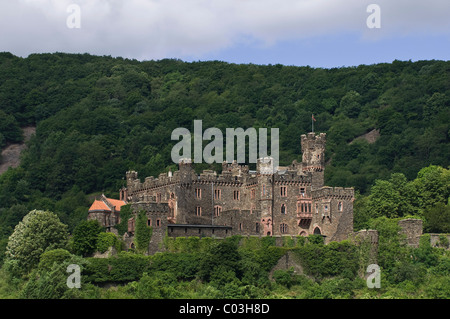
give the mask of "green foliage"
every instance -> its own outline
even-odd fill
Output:
[[[427,209],[424,214],[425,219],[424,228],[425,232],[438,233],[450,233],[450,205],[446,205],[442,203],[438,203],[433,206]]]
[[[87,256],[95,252],[97,248],[97,241],[99,235],[103,230],[97,220],[84,220],[75,228],[73,233],[72,240],[72,251],[78,255]]]
[[[97,247],[96,249],[101,253],[103,253],[109,249],[111,247],[115,247],[116,251],[120,251],[121,247],[121,243],[115,234],[114,234],[110,232],[102,232],[98,234],[98,235],[96,243]]]
[[[148,251],[149,242],[150,242],[152,234],[152,227],[147,225],[147,220],[148,220],[145,212],[144,211],[140,211],[137,215],[135,227],[135,233],[134,242],[136,246],[136,250],[139,252],[144,253]]]
[[[159,272],[151,275],[145,273],[142,277],[137,283],[133,285],[134,295],[139,299],[169,299],[178,298],[181,294],[180,290],[175,289],[174,284],[176,281],[176,277],[172,273],[168,272]]]
[[[448,215],[448,199],[450,195],[450,170],[435,165],[431,165],[420,170],[415,179],[410,181],[407,180],[405,175],[401,173],[393,173],[388,180],[377,179],[372,187],[368,196],[366,197],[358,195],[354,206],[355,212],[355,229],[366,228],[369,220],[383,216],[390,218],[404,217],[412,215],[421,216],[425,216],[425,227],[429,232],[432,228],[437,232],[446,231]]]
[[[200,262],[200,255],[196,254],[183,252],[177,253],[159,253],[155,254],[151,260],[151,264],[150,269],[156,271],[160,271],[169,272],[173,274],[178,280],[191,280],[195,278],[199,270]]]
[[[15,228],[13,233],[10,237],[6,249],[6,262],[10,271],[15,275],[19,275],[26,274],[38,264],[41,254],[48,250],[66,247],[68,234],[66,225],[62,223],[53,212],[33,210],[27,214],[19,224]]]
[[[120,215],[121,219],[119,224],[117,224],[114,226],[117,230],[120,236],[121,234],[121,237],[124,233],[128,231],[128,220],[132,217],[133,217],[130,204],[129,204],[122,206],[120,210]]]
[[[78,265],[82,273],[85,263],[83,259],[80,257],[72,255],[68,256],[59,250],[59,251],[47,256],[48,258],[42,266],[32,272],[29,279],[24,286],[20,293],[20,298],[29,299],[71,299],[77,297],[77,289],[72,289],[68,288],[67,283],[68,276],[67,269],[69,265],[74,264]],[[55,261],[48,269],[49,264],[46,262],[55,257],[59,254],[58,260],[61,256],[65,260]]]
[[[199,275],[203,280],[210,281],[212,276],[216,276],[222,272],[231,272],[239,275],[241,270],[239,266],[240,256],[238,252],[238,247],[236,242],[232,240],[227,239],[220,242],[213,246],[206,252],[204,254],[201,259],[199,269]]]
[[[21,127],[20,129],[19,124],[14,116],[10,114],[6,114],[3,110],[0,110],[0,132],[1,136],[0,141],[0,147],[3,147],[7,143],[19,143],[23,141],[23,137]]]
[[[324,243],[324,237],[321,235],[316,234],[312,234],[307,237],[308,243],[319,245],[323,245]]]
[[[70,252],[64,249],[53,249],[55,250],[50,250],[43,253],[40,257],[40,259],[38,267],[39,270],[50,271],[55,263],[60,264],[69,259],[73,256]]]
[[[86,275],[86,280],[93,283],[112,282],[125,282],[137,280],[146,272],[149,270],[151,257],[125,252],[121,252],[116,256],[108,258],[87,258],[87,263],[82,275]]]
[[[381,292],[368,292],[349,279],[363,262],[362,254],[346,244],[323,245],[302,237],[297,240],[296,248],[288,238],[283,239],[284,247],[275,247],[275,238],[234,238],[221,246],[217,240],[208,238],[165,239],[166,249],[176,254],[147,257],[130,254],[102,260],[89,259],[89,276],[93,282],[115,281],[137,281],[117,290],[117,295],[134,296],[134,287],[147,271],[144,282],[160,287],[163,283],[192,296],[233,298],[294,296],[305,298],[351,298],[355,289],[358,295],[378,298],[415,296],[448,299],[448,280],[438,274],[448,274],[448,258],[437,248],[422,246],[414,251],[407,250],[398,234],[395,218],[414,214],[424,218],[425,231],[448,232],[449,166],[449,125],[450,87],[448,79],[449,61],[395,61],[389,64],[330,69],[273,65],[262,66],[229,64],[217,61],[186,63],[177,60],[139,61],[82,54],[33,54],[25,59],[3,52],[0,56],[0,146],[23,141],[21,128],[30,125],[37,126],[36,136],[31,139],[18,167],[0,175],[0,250],[5,250],[14,228],[31,209],[53,211],[73,235],[71,251],[85,256],[97,249],[99,227],[83,225],[89,203],[86,195],[101,190],[113,196],[125,184],[123,173],[131,169],[139,171],[140,176],[156,175],[172,167],[170,132],[177,127],[192,128],[193,119],[203,119],[205,127],[280,127],[280,165],[289,165],[294,159],[301,160],[298,137],[311,129],[311,112],[316,116],[315,130],[328,133],[325,181],[330,186],[353,186],[360,194],[355,203],[355,229],[376,228],[380,233],[379,262],[389,286]],[[305,270],[322,281],[297,283],[294,277],[290,292],[280,283],[272,291],[266,275],[286,251],[291,249],[314,263],[306,261]],[[67,296],[57,283],[63,269],[49,269],[49,265],[35,271],[24,296]],[[85,290],[72,291],[73,296],[113,296],[114,292],[102,292],[88,283]],[[138,247],[146,250],[152,231],[142,222]],[[131,211],[122,206],[122,222],[117,228],[121,236],[126,230]],[[143,282],[140,296],[180,296],[171,292],[147,291]],[[4,269],[22,269],[18,260],[7,257]],[[362,135],[375,129],[381,132],[376,141],[366,141]],[[159,268],[178,280],[167,278],[160,283],[155,276]],[[29,254],[35,267],[43,250]],[[42,259],[60,258],[49,254]]]
[[[383,269],[388,272],[396,266],[397,264],[405,262],[408,257],[408,251],[405,240],[403,239],[404,235],[399,234],[400,228],[398,224],[398,219],[389,219],[383,216],[372,220],[369,222],[370,229],[374,229],[378,231],[379,238],[378,251],[378,265]]]
[[[339,276],[343,278],[354,278],[358,271],[358,267],[357,256],[355,246],[348,241],[343,241],[341,242],[332,242],[328,245],[324,245],[320,243],[309,243],[302,247],[297,247],[293,249],[293,252],[301,262],[302,265],[306,273],[318,280],[328,277]]]

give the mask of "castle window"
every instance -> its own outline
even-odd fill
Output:
[[[195,190],[195,196],[197,199],[201,199],[201,189],[197,188]]]
[[[286,206],[287,205],[283,204],[281,206],[281,214],[286,214]]]
[[[160,219],[157,219],[156,222],[156,227],[160,227]]]
[[[233,194],[233,199],[236,200],[240,200],[240,192],[241,191],[235,190]]]
[[[263,194],[261,195],[265,196],[266,194],[266,188],[264,184],[262,187],[262,192]]]
[[[287,187],[285,186],[281,186],[280,189],[280,193],[281,197],[287,197]]]
[[[327,212],[328,210],[328,206],[326,203],[324,206],[324,211]]]
[[[260,226],[258,222],[257,222],[255,226],[255,230],[257,234],[258,233],[260,232]]]
[[[283,223],[281,224],[280,225],[280,233],[284,234],[288,233],[288,225],[284,223]]]
[[[342,212],[343,208],[342,202],[339,202],[338,205],[338,211]]]
[[[201,208],[202,207],[198,206],[196,208],[196,214],[197,216],[201,216]]]
[[[215,189],[214,192],[214,199],[216,200],[220,200],[221,198],[221,190],[219,189]]]
[[[147,221],[147,226],[151,226],[152,225],[152,221],[149,217]]]
[[[305,197],[305,189],[306,188],[302,187],[300,189],[300,195],[303,197]]]
[[[222,211],[222,207],[220,206],[215,206],[214,209],[214,214],[215,216],[219,216]]]
[[[243,228],[242,223],[239,223],[239,230],[241,230],[242,232]]]
[[[161,202],[162,196],[161,192],[160,194],[159,192],[157,195],[157,202]]]
[[[251,194],[251,199],[255,199],[256,197],[256,193],[255,189],[251,189],[250,196]]]
[[[317,215],[318,213],[318,204],[315,205],[315,211]]]
[[[311,213],[312,211],[311,203],[308,203],[308,208],[307,212]]]

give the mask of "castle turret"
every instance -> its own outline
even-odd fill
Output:
[[[189,183],[192,181],[193,177],[195,174],[195,172],[192,166],[192,160],[189,158],[181,158],[179,162],[179,170],[180,178],[181,182],[185,183]]]
[[[257,174],[260,196],[259,204],[259,208],[261,212],[261,219],[262,231],[264,236],[269,236],[273,235],[273,210],[274,200],[273,195],[274,191],[273,187],[273,182],[274,174],[277,168],[273,166],[275,165],[272,157],[264,157],[258,159],[257,164]]]
[[[325,153],[326,139],[326,133],[320,133],[319,135],[315,135],[315,133],[311,132],[306,135],[305,134],[301,135],[302,161],[303,171],[307,172],[311,172],[312,176],[312,188],[319,188],[324,186]]]
[[[126,173],[127,187],[129,190],[133,186],[138,177],[138,173],[135,171],[127,171]]]

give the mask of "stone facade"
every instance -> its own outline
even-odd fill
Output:
[[[418,219],[403,219],[398,222],[398,224],[401,228],[400,233],[405,235],[406,236],[406,240],[408,245],[415,248],[419,247],[419,243],[423,230],[423,224],[422,220]]]
[[[145,210],[153,230],[150,252],[155,251],[167,231],[167,236],[200,236],[225,237],[233,235],[276,236],[307,236],[311,234],[320,234],[326,237],[324,242],[344,240],[353,230],[353,208],[354,192],[353,188],[331,187],[324,186],[324,159],[326,140],[326,133],[301,135],[302,163],[295,161],[289,166],[274,168],[272,157],[259,158],[254,172],[248,166],[224,162],[221,173],[205,169],[200,175],[195,173],[190,159],[180,160],[178,171],[160,174],[158,178],[146,177],[142,182],[135,171],[126,172],[127,186],[119,191],[121,199],[130,203],[134,212]],[[128,243],[134,234],[134,219],[129,220]]]

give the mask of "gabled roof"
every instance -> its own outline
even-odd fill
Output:
[[[110,203],[114,206],[116,211],[120,211],[121,207],[127,204],[126,203],[126,202],[122,200],[118,200],[114,199],[106,198],[109,202]]]
[[[103,195],[100,200],[94,200],[94,202],[89,209],[89,212],[97,211],[101,211],[112,212],[112,207],[114,207],[115,211],[120,212],[122,206],[126,205],[126,202],[122,200],[119,200],[108,198]]]
[[[109,207],[102,201],[98,200],[94,200],[94,202],[89,209],[89,213],[91,211],[111,211]]]

